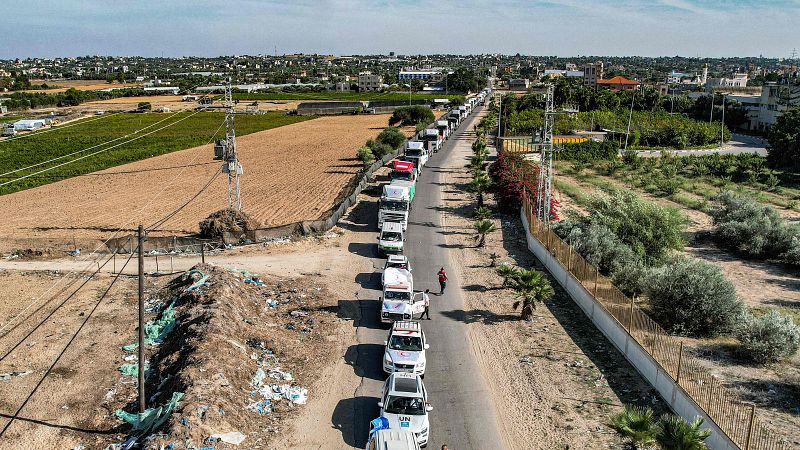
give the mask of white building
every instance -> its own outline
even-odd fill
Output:
[[[721,87],[746,87],[748,80],[748,75],[745,73],[736,73],[733,78],[708,78],[706,82],[706,92],[712,92],[714,88]]]
[[[17,131],[32,131],[43,127],[46,125],[46,121],[43,119],[24,119],[13,123],[14,129]]]
[[[765,131],[777,122],[778,118],[788,109],[793,108],[800,107],[800,86],[782,85],[778,85],[773,82],[765,84],[762,88],[761,95],[727,95],[725,100],[739,102],[747,111],[747,122],[742,126],[749,130]]]
[[[398,73],[398,81],[407,81],[416,79],[421,80],[438,82],[444,79],[444,73],[446,70],[448,74],[452,74],[454,70],[443,68],[415,69],[410,68],[405,68]]]

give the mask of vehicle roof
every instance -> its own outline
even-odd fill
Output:
[[[424,149],[424,144],[420,141],[408,141],[406,147],[408,149]]]
[[[388,259],[387,257],[388,262],[395,263],[406,263],[408,262],[408,258],[406,256],[402,255],[389,255]]]
[[[402,225],[400,222],[396,222],[384,221],[382,226],[381,231],[390,231],[397,232],[402,231]]]
[[[446,126],[448,125],[448,121],[446,120],[438,120],[436,123],[437,126]]]
[[[412,335],[421,333],[421,327],[419,322],[413,321],[395,321],[392,326],[392,331],[410,332]],[[410,333],[403,333],[404,335],[408,335]]]
[[[438,130],[428,128],[430,129],[425,129],[425,134],[430,135],[437,135],[438,137]]]
[[[418,448],[415,434],[409,430],[402,430],[385,429],[376,431],[375,439],[379,443],[383,444],[383,446],[378,446],[383,450],[415,450]]]
[[[394,160],[393,163],[393,169],[396,170],[408,171],[413,170],[414,166],[412,162],[398,160]]]
[[[390,386],[390,391],[395,392],[409,394],[422,394],[421,383],[418,376],[410,373],[398,372],[392,373],[392,383]]]

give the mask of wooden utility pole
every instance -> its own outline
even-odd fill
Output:
[[[145,390],[145,363],[144,340],[144,244],[144,230],[141,223],[138,228],[138,386],[139,408],[139,413],[143,413],[146,409]]]

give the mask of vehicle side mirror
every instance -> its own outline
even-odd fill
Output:
[[[378,301],[380,301],[378,302],[382,301],[382,297],[379,297]]]
[[[385,347],[388,343],[388,341],[384,340],[383,343],[383,344]]]
[[[378,406],[379,408],[383,408],[384,407],[384,403],[381,401],[382,402],[378,402]]]
[[[424,349],[426,349],[426,350],[430,348],[430,345],[426,343],[425,345],[424,343]]]
[[[431,412],[433,410],[433,406],[431,405],[426,405],[426,409],[425,407],[426,412]]]

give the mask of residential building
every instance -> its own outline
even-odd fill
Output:
[[[612,78],[607,80],[603,79],[597,80],[597,84],[598,88],[605,90],[620,91],[630,91],[638,89],[641,83],[631,80],[621,76],[616,76]]]
[[[359,73],[358,80],[358,85],[359,91],[374,91],[379,90],[382,86],[382,79],[380,75],[373,74],[370,72],[363,72]]]
[[[433,67],[435,68],[421,69],[405,68],[398,73],[398,81],[407,81],[416,79],[434,82],[438,82],[444,80],[444,73],[446,70],[448,74],[452,74],[454,72],[450,69]]]
[[[334,86],[334,91],[341,92],[348,92],[351,90],[351,86],[349,82],[336,82]]]
[[[583,72],[584,85],[592,87],[596,89],[597,87],[597,81],[603,79],[604,75],[604,69],[602,61],[598,61],[594,63],[588,63],[584,65]]]
[[[748,73],[736,73],[733,78],[708,78],[705,85],[706,92],[712,92],[715,88],[722,87],[728,87],[741,88],[747,86],[748,78]]]
[[[526,79],[510,79],[508,83],[508,89],[516,91],[527,91],[530,86],[530,80]]]
[[[771,82],[762,86],[761,95],[732,94],[725,97],[727,101],[735,101],[741,104],[747,111],[747,123],[743,124],[743,128],[755,131],[765,131],[775,124],[780,116],[788,109],[800,107],[800,85],[781,85]]]

